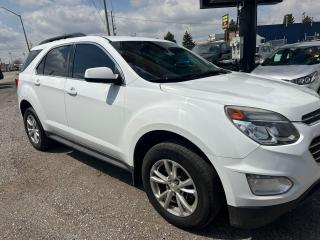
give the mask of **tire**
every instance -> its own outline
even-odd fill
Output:
[[[45,151],[49,149],[51,147],[52,143],[51,139],[48,138],[35,111],[32,107],[29,107],[25,112],[23,117],[24,121],[25,130],[29,139],[30,142],[34,148],[41,151]],[[33,129],[31,124],[30,126],[30,121],[34,122],[33,123],[34,128]]]
[[[147,153],[144,158],[142,166],[142,173],[143,185],[150,202],[162,217],[175,226],[188,229],[199,229],[208,225],[218,214],[221,208],[223,200],[222,189],[220,180],[214,168],[197,154],[180,144],[173,142],[165,142],[153,146]],[[169,177],[168,183],[159,183],[158,172]],[[180,189],[181,183],[185,183],[187,178],[191,178],[193,185]],[[176,168],[178,178],[172,183],[173,175],[167,174],[169,172],[173,173]],[[165,209],[166,203],[166,199],[171,197],[171,201],[168,208]],[[188,203],[189,207],[184,207],[183,201],[181,200],[181,196],[184,196],[184,200]],[[156,175],[154,170],[158,171]]]

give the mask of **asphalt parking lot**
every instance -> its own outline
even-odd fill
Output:
[[[217,221],[203,230],[191,232],[179,229],[169,224],[159,216],[149,203],[143,191],[130,185],[130,174],[121,170],[63,146],[58,146],[47,153],[39,152],[32,148],[27,139],[17,105],[16,96],[16,91],[13,81],[14,73],[5,74],[6,80],[0,80],[0,239],[165,239],[297,239],[320,239],[320,191],[294,211],[282,217],[274,223],[264,228],[249,231],[236,229],[228,226],[227,218],[222,214]]]

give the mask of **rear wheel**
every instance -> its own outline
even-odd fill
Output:
[[[156,145],[149,150],[144,159],[142,169],[144,187],[150,202],[159,213],[169,222],[181,228],[201,228],[207,226],[218,213],[221,207],[222,203],[220,182],[217,174],[210,164],[208,163],[198,155],[182,145],[171,142],[164,142]]]
[[[25,130],[29,139],[29,140],[33,147],[37,149],[37,150],[44,151],[48,150],[52,143],[52,141],[47,137],[45,132],[38,117],[33,108],[30,107],[25,111],[24,116],[24,122]]]

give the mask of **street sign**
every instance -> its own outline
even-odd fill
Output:
[[[200,0],[200,8],[202,9],[211,8],[215,8],[232,7],[236,7],[237,5],[238,4],[244,1],[244,2],[249,1],[254,1],[252,0]],[[264,5],[281,3],[284,0],[257,0],[259,5]]]
[[[229,15],[227,14],[223,16],[222,19],[222,28],[225,30],[227,30],[229,26]]]

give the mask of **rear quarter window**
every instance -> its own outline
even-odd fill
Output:
[[[25,61],[25,62],[22,67],[21,71],[24,71],[30,64],[38,55],[42,50],[33,50],[31,51],[30,51],[26,60]]]

